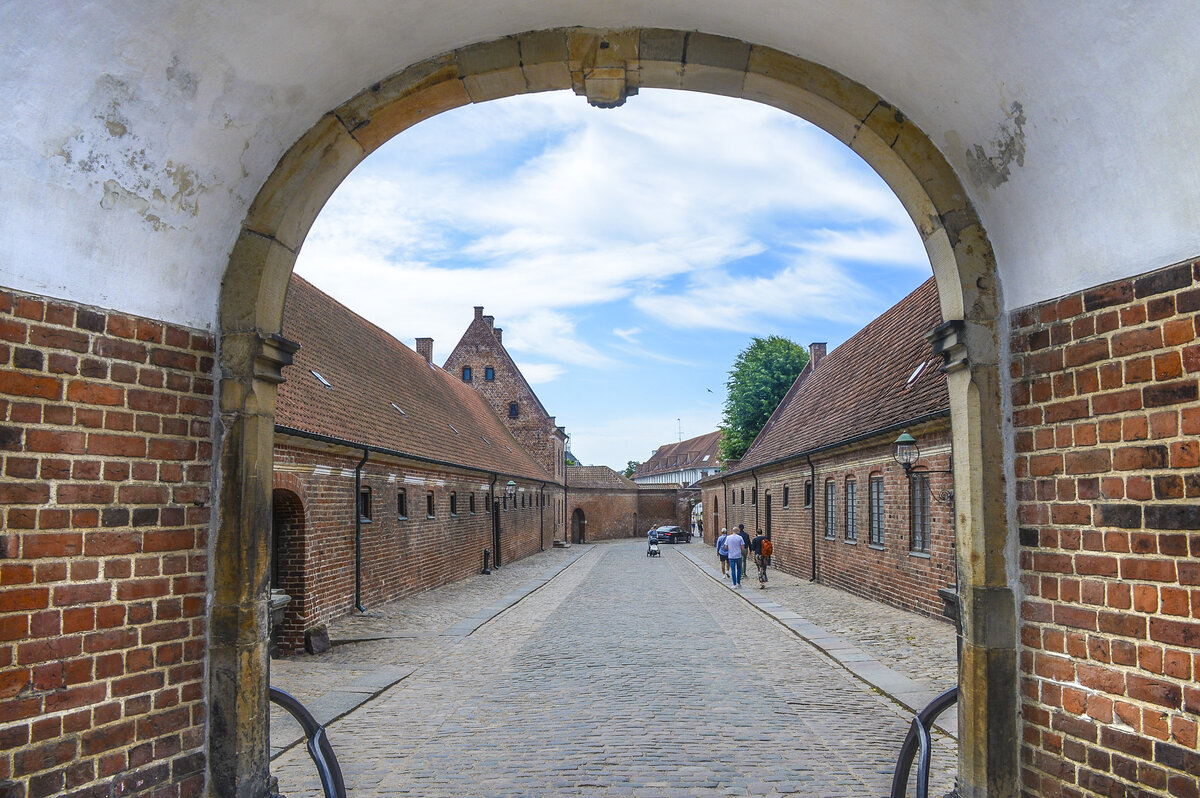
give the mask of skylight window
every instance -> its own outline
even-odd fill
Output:
[[[928,360],[927,360],[920,363],[915,369],[907,381],[905,388],[909,388],[924,372],[929,362]]]
[[[491,446],[491,445],[487,438],[481,435],[481,438],[486,445]]]
[[[447,422],[447,426],[457,435],[461,434],[452,424],[448,423]]]
[[[314,370],[310,370],[310,373],[323,385],[327,388],[332,389],[332,385],[323,375],[318,372]]]
[[[403,416],[407,416],[406,412],[394,402],[390,405],[396,410]]]
[[[707,455],[703,455],[702,462],[706,462],[710,460],[710,455],[705,454]]]

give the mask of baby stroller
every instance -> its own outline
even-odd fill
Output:
[[[661,554],[658,541],[656,536],[650,536],[648,540],[647,557],[659,557]]]

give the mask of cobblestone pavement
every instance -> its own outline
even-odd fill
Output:
[[[769,568],[767,593],[772,600],[796,612],[810,622],[851,641],[889,667],[938,692],[953,686],[957,680],[957,665],[955,631],[950,623],[901,610],[824,585],[818,584]],[[695,558],[719,568],[719,559],[710,546],[702,551],[687,550]],[[748,587],[757,587],[756,573],[752,567],[747,579]]]
[[[557,577],[468,636],[408,637],[338,647],[332,654],[344,665],[393,664],[392,656],[404,656],[413,668],[411,674],[329,727],[352,796],[731,796],[752,795],[857,796],[886,794],[895,755],[907,727],[908,715],[775,621],[763,615],[670,546],[659,560],[646,559],[642,541],[597,545]],[[297,746],[272,763],[283,793],[292,798],[320,795],[307,754]],[[946,793],[954,766],[952,741],[939,734],[934,795]]]

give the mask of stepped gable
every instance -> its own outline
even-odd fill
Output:
[[[940,370],[942,357],[932,354],[925,335],[942,323],[935,281],[931,278],[824,358],[810,372],[807,367],[737,466],[738,472],[792,455],[843,442],[939,412],[948,412],[949,402],[945,376]]]
[[[648,460],[639,465],[635,472],[635,476],[645,476],[656,473],[670,472],[690,468],[704,468],[713,467],[718,457],[718,449],[721,435],[720,431],[715,431],[697,437],[659,447]]]
[[[620,473],[607,466],[568,466],[566,470],[568,487],[580,489],[621,489],[636,490],[638,485]]]
[[[277,426],[324,435],[357,444],[365,444],[453,464],[481,468],[532,479],[553,480],[516,441],[477,392],[300,277],[293,274],[284,308],[283,336],[301,343],[279,389],[276,414]],[[324,386],[309,370],[320,373],[333,387]]]

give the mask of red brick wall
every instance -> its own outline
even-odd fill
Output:
[[[484,549],[492,549],[492,517],[486,502],[491,479],[483,474],[415,466],[375,455],[363,467],[361,485],[372,490],[372,519],[361,526],[361,598],[368,607],[461,579],[482,571]],[[278,441],[275,450],[275,496],[288,499],[281,515],[287,535],[278,545],[286,587],[293,599],[286,612],[281,647],[285,652],[301,647],[305,630],[354,610],[355,566],[354,470],[362,454],[343,454],[304,447],[289,439]],[[517,499],[501,511],[502,563],[513,562],[552,545],[556,508],[561,508],[562,490],[547,487],[543,495],[539,483],[521,483]],[[398,517],[398,490],[406,490],[407,518]],[[426,492],[435,492],[435,518],[426,517]],[[455,494],[457,514],[450,514],[450,495]],[[303,506],[303,519],[295,519],[295,506]],[[470,513],[470,494],[475,493],[475,514]],[[507,479],[499,479],[496,490],[502,491]]]
[[[756,482],[747,475],[728,480],[726,492],[719,482],[706,486],[703,497],[706,518],[705,541],[713,544],[722,527],[732,529],[741,523],[752,536],[758,528],[766,531],[766,501],[769,494],[771,503],[772,565],[785,572],[807,578],[812,574],[812,515],[815,511],[818,581],[895,607],[942,619],[944,606],[936,590],[955,582],[955,545],[952,506],[932,500],[929,554],[915,553],[910,548],[910,487],[902,468],[891,459],[893,435],[887,435],[859,448],[838,450],[813,458],[816,474],[813,507],[805,507],[805,484],[813,478],[805,461],[759,473],[757,498],[753,492]],[[922,446],[921,468],[934,471],[949,469],[950,431],[944,422],[911,430]],[[869,544],[869,480],[872,475],[884,476],[884,537],[882,547]],[[845,491],[847,478],[853,478],[857,487],[857,542],[847,541]],[[826,537],[825,484],[831,478],[835,487],[834,538]],[[952,487],[952,477],[946,473],[929,475],[932,492]],[[713,523],[713,501],[718,501],[719,523]],[[788,490],[787,506],[783,501],[785,486]]]
[[[1012,316],[1012,364],[1021,573],[1025,596],[1021,609],[1021,652],[1024,785],[1029,795],[1200,795],[1197,731],[1200,713],[1200,403],[1197,399],[1200,368],[1200,264],[1189,263],[1085,291],[1019,311]]]
[[[572,488],[568,495],[570,518],[577,509],[582,509],[586,520],[585,542],[590,542],[644,536],[651,526],[674,525],[684,526],[686,515],[680,512],[679,492],[676,488],[624,490]]]
[[[206,584],[212,445],[213,339],[207,335],[145,319],[0,291],[0,518],[3,529],[0,559],[0,794],[32,797],[71,794],[140,794],[159,785],[163,796],[198,796],[204,785]]]
[[[478,308],[476,317],[444,364],[445,371],[461,379],[464,367],[472,368],[472,379],[468,384],[480,393],[523,448],[559,482],[565,481],[565,440],[558,434],[554,418],[543,413],[540,403],[526,381],[515,369],[496,337],[492,317],[478,315]],[[518,415],[514,418],[509,416],[509,406],[513,401],[518,404]],[[486,380],[486,367],[494,368],[494,380]]]

